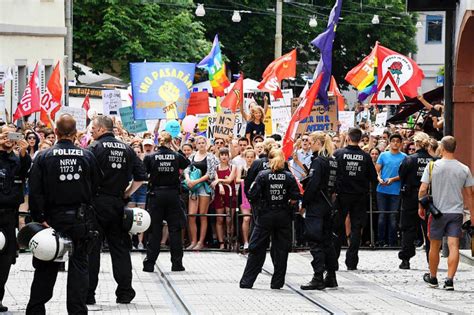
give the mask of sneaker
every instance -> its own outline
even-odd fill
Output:
[[[401,264],[399,265],[399,269],[410,269],[410,265],[409,260],[402,260]]]
[[[137,247],[138,250],[144,250],[144,246],[143,243],[139,243]]]
[[[438,281],[436,277],[431,277],[430,273],[425,273],[423,277],[423,279],[427,284],[428,282],[429,287],[434,288],[438,287]]]
[[[446,279],[443,286],[443,289],[449,291],[454,291],[454,289],[453,280],[451,279]]]
[[[244,242],[243,248],[244,250],[248,250],[249,248],[249,244],[247,241],[245,244]]]

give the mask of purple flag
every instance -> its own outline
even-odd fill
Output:
[[[315,38],[311,43],[313,45],[319,49],[321,54],[320,60],[313,76],[314,81],[321,73],[323,77],[318,95],[319,100],[326,106],[329,104],[327,92],[330,82],[332,67],[332,51],[336,28],[339,20],[342,4],[342,0],[337,0],[330,14],[326,30]]]

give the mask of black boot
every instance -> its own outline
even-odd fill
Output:
[[[409,260],[402,260],[401,264],[399,265],[399,269],[410,269],[410,265]]]
[[[315,273],[311,281],[306,284],[300,286],[302,287],[299,287],[303,290],[321,290],[325,289],[325,284],[323,278],[323,273]]]
[[[327,272],[326,276],[324,279],[324,284],[326,288],[334,288],[338,287],[338,284],[336,278],[336,274],[333,270],[332,272]]]
[[[7,312],[8,311],[8,307],[4,306],[3,305],[0,301],[0,312]]]
[[[183,265],[182,264],[182,263],[178,264],[172,264],[171,272],[172,271],[174,272],[185,271],[185,269]]]

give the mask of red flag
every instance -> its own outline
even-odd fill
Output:
[[[194,92],[190,93],[190,96],[187,109],[186,115],[193,115],[197,114],[210,113],[209,104],[209,94],[206,90],[201,92]]]
[[[333,93],[337,98],[338,110],[340,111],[344,111],[345,104],[343,95],[341,94],[336,81],[334,77],[332,75],[329,88],[329,91]]]
[[[82,108],[86,110],[86,115],[90,108],[90,103],[89,94],[87,94],[83,102],[82,107]]]
[[[321,83],[323,77],[321,73],[307,92],[305,96],[295,111],[289,123],[287,131],[284,136],[282,150],[285,154],[285,158],[287,159],[293,154],[294,138],[300,121],[308,117],[310,114],[316,100],[317,94],[319,90]]]
[[[22,97],[18,105],[13,118],[14,121],[18,120],[18,119],[36,112],[40,111],[40,83],[38,73],[38,63],[37,63]]]
[[[424,73],[412,59],[389,49],[381,45],[378,45],[377,52],[377,56],[378,78],[383,78],[388,70],[390,71],[397,84],[400,88],[404,95],[411,97],[416,97],[418,93],[417,89],[421,86],[421,82],[424,77]]]
[[[242,103],[243,105],[243,83],[244,77],[242,73],[239,78],[234,84],[231,90],[224,99],[221,104],[221,107],[229,108],[234,114],[238,108],[239,108]]]
[[[41,112],[40,119],[45,125],[49,126],[51,125],[50,120],[48,117],[48,114],[52,121],[54,121],[56,112],[61,108],[61,104],[62,92],[63,92],[61,83],[60,74],[59,61],[55,67],[51,76],[48,82],[46,92],[42,95],[41,100]]]
[[[296,48],[290,52],[276,59],[269,65],[267,67],[262,75],[263,79],[258,86],[258,89],[263,91],[270,92],[277,99],[282,98],[283,96],[280,87],[280,81],[286,78],[292,77],[296,77]]]

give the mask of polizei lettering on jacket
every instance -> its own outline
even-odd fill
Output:
[[[102,144],[104,148],[119,149],[126,149],[126,145],[124,143],[116,142],[103,142]]]
[[[271,201],[279,201],[283,200],[286,195],[286,190],[284,187],[284,182],[286,179],[286,175],[284,174],[269,174],[269,178],[270,182],[269,186],[270,190],[269,189]],[[281,182],[272,182],[275,181],[283,181],[283,183]]]
[[[80,149],[76,149],[68,148],[69,149],[55,148],[57,149],[53,149],[53,155],[56,156],[84,156],[84,152]]]
[[[357,154],[352,154],[346,153],[343,155],[343,159],[345,160],[349,160],[362,161],[363,159],[363,155]]]

